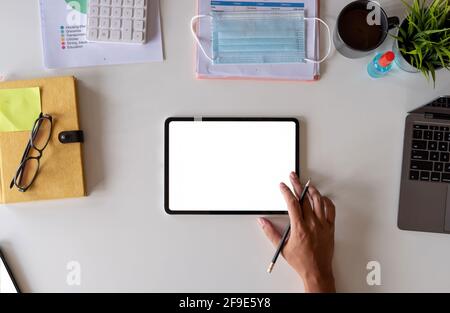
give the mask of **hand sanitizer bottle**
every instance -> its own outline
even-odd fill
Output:
[[[395,53],[393,51],[389,51],[385,53],[378,53],[373,60],[368,66],[367,70],[369,75],[374,78],[380,78],[385,76],[391,71],[395,57]]]

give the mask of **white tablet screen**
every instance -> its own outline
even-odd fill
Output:
[[[286,211],[286,205],[279,190],[279,182],[288,182],[289,173],[296,170],[297,140],[298,131],[296,122],[291,121],[173,121],[169,125],[168,164],[169,168],[168,179],[168,210],[177,211]]]
[[[16,287],[15,287],[12,279],[9,273],[3,260],[4,259],[0,257],[0,294],[3,293],[17,293]]]

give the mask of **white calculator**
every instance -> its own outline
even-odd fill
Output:
[[[150,0],[89,0],[87,32],[87,40],[93,42],[123,43],[134,44],[143,44],[146,42],[147,26],[147,2]]]

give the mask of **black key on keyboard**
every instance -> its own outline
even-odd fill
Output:
[[[428,129],[428,126],[426,125],[420,124],[417,124],[413,125],[413,128],[416,129],[420,129],[424,130]]]
[[[422,161],[412,160],[411,163],[411,169],[413,170],[417,170],[432,171],[433,163],[433,162],[426,161]]]
[[[437,172],[432,172],[431,175],[431,181],[436,182],[440,182],[441,176],[441,174]]]
[[[420,130],[414,129],[413,132],[413,138],[416,139],[422,139],[422,130]]]
[[[438,142],[434,141],[429,141],[428,144],[428,150],[437,150],[438,146]]]
[[[433,132],[428,130],[425,130],[423,133],[423,139],[430,140],[434,139],[433,138]],[[450,142],[450,138],[449,136],[449,140]],[[450,133],[449,134],[450,136]]]
[[[439,127],[437,126],[429,126],[429,129],[434,130],[439,130]]]
[[[430,172],[425,171],[421,171],[420,174],[420,180],[423,181],[429,181],[430,179]]]
[[[444,168],[444,163],[439,162],[435,162],[434,165],[434,171],[439,172],[443,172]]]
[[[433,161],[439,161],[439,152],[430,152],[430,154],[429,159]]]
[[[435,132],[434,133],[434,140],[438,141],[442,141],[443,139],[443,134],[444,136],[443,132],[437,131]]]
[[[447,104],[447,100],[446,97],[442,97],[436,100],[436,102],[440,105],[445,105]]]
[[[410,180],[418,180],[419,178],[419,171],[410,171]]]
[[[450,163],[446,163],[444,166],[444,171],[446,172],[450,172]]]
[[[429,152],[428,151],[418,150],[412,150],[412,153],[411,158],[415,160],[428,160],[429,156]]]
[[[445,183],[450,183],[450,174],[446,173],[442,173],[444,174],[441,174],[441,181]]]
[[[427,148],[427,142],[423,140],[414,140],[413,139],[412,144],[413,149],[420,150],[426,150]]]
[[[444,140],[449,141],[450,141],[450,132],[445,132],[445,136]]]
[[[450,160],[450,154],[447,152],[441,152],[440,157],[440,161],[443,162],[449,162]]]
[[[448,146],[449,146],[447,142],[439,142],[438,147],[439,151],[447,152],[448,148]]]
[[[450,127],[446,126],[441,126],[440,129],[440,131],[445,131],[446,132],[450,131]]]

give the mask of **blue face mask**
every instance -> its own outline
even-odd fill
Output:
[[[319,61],[306,59],[305,22],[309,18],[305,18],[303,10],[289,12],[270,11],[264,12],[212,12],[212,15],[202,15],[194,17],[191,23],[192,33],[203,53],[214,64],[270,64],[293,63],[303,63],[307,61],[318,63],[322,62],[326,57]],[[194,29],[195,21],[204,17],[212,17],[211,34],[212,58],[204,49]],[[330,31],[328,25],[318,18],[310,18],[324,23],[330,36]]]
[[[266,12],[213,12],[212,17],[212,58],[214,64],[250,64],[273,63],[294,63],[305,62],[305,24],[303,11],[297,11],[290,13]]]

